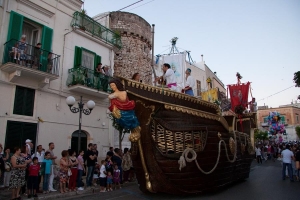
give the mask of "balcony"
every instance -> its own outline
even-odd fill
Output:
[[[95,36],[104,40],[105,42],[115,46],[120,49],[122,46],[121,40],[121,36],[97,22],[93,19],[86,15],[80,12],[76,11],[73,15],[73,19],[70,25],[74,28],[78,28],[83,31],[90,33],[93,36]]]
[[[20,41],[14,40],[10,40],[4,44],[4,49],[2,65],[0,65],[0,69],[8,74],[8,80],[11,82],[21,84],[28,84],[35,87],[43,87],[51,81],[59,78],[59,62],[60,56],[48,51],[42,49],[38,49],[34,46],[28,44],[24,45]]]
[[[111,89],[108,84],[112,77],[107,76],[101,73],[97,73],[96,71],[83,67],[79,67],[77,68],[73,68],[68,70],[68,74],[67,85],[69,88],[69,90],[74,92],[81,93],[94,96],[101,98],[107,98],[110,93],[111,93]]]

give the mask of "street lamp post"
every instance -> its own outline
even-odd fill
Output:
[[[82,117],[82,113],[86,114],[84,115],[89,115],[92,111],[95,106],[95,102],[91,100],[90,99],[87,103],[87,108],[89,109],[85,109],[83,108],[84,104],[82,101],[82,96],[80,96],[80,102],[78,102],[78,108],[76,107],[72,107],[75,103],[76,101],[74,97],[73,96],[69,96],[68,98],[67,96],[66,102],[69,107],[71,112],[74,113],[78,113],[79,111],[79,124],[78,141],[78,153],[79,153],[81,146],[81,129]]]

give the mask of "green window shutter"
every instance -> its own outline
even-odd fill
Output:
[[[281,121],[282,123],[286,123],[285,116],[281,116]]]
[[[35,94],[35,90],[23,87],[17,86],[16,85],[15,97],[13,114],[29,116],[33,116],[34,104]]]
[[[42,35],[41,44],[42,42],[42,48],[47,51],[51,51],[52,43],[53,29],[50,28],[46,26],[43,26]]]
[[[81,66],[82,52],[82,48],[77,46],[75,46],[74,62],[74,68],[80,67]]]
[[[95,59],[94,64],[94,69],[96,69],[98,63],[101,63],[101,56],[97,55],[96,55],[94,61]]]
[[[42,37],[41,41],[42,45],[42,49],[43,49],[50,52],[52,47],[52,43],[53,29],[50,28],[46,26],[43,26],[42,33]],[[47,72],[48,59],[47,61],[48,56],[48,52],[44,52],[42,55],[42,67],[41,71]]]
[[[20,40],[22,34],[23,20],[25,18],[21,15],[13,11],[11,11],[10,15],[10,19],[8,31],[7,40],[8,41],[12,39]]]

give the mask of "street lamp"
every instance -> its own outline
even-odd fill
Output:
[[[80,96],[80,102],[78,102],[78,108],[76,107],[72,107],[75,103],[76,101],[74,97],[73,96],[69,96],[68,98],[67,96],[66,102],[69,107],[71,112],[74,113],[78,113],[79,111],[79,124],[78,141],[78,152],[79,154],[81,143],[81,129],[82,117],[82,113],[86,114],[84,115],[89,115],[94,107],[95,107],[95,102],[91,100],[90,99],[87,103],[87,108],[89,109],[85,109],[83,108],[84,104],[82,101],[82,96]]]

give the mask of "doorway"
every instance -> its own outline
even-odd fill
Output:
[[[71,149],[75,150],[77,153],[78,149],[78,142],[79,134],[79,130],[76,130],[76,131],[72,133],[71,144]],[[86,151],[87,149],[87,135],[86,131],[81,131],[80,136],[81,140],[80,145],[81,150],[82,150]]]

